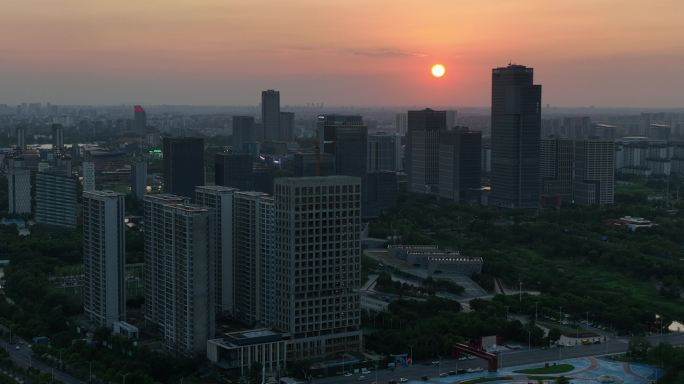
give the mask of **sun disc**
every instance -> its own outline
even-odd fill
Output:
[[[431,71],[432,75],[435,77],[439,78],[445,75],[446,70],[443,64],[436,64],[432,66]]]

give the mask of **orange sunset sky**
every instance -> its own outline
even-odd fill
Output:
[[[543,84],[543,102],[558,106],[684,107],[684,1],[527,0],[417,1],[377,0],[288,0],[272,1],[246,0],[1,0],[0,5],[0,103],[31,101],[82,104],[108,103],[257,105],[261,89],[279,88],[283,105],[322,101],[328,105],[400,105],[485,106],[489,105],[491,68],[513,62],[535,67],[536,82]],[[447,76],[437,80],[430,75],[430,66],[438,62],[447,66]]]

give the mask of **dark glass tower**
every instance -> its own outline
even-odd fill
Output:
[[[236,153],[242,153],[247,152],[247,148],[246,143],[252,142],[256,141],[256,134],[254,120],[253,116],[233,116],[232,123],[233,121],[233,134],[232,138],[233,150]]]
[[[533,69],[520,65],[509,65],[505,67],[492,69],[492,106],[491,110],[492,158],[491,193],[489,199],[491,205],[510,208],[537,208],[539,204],[541,182],[540,175],[541,97],[541,85],[533,85]]]
[[[319,144],[322,153],[326,153],[334,156],[335,174],[349,176],[364,177],[366,173],[367,157],[367,145],[368,139],[367,128],[363,123],[361,116],[353,115],[322,115],[318,117],[318,126]]]
[[[410,192],[438,194],[439,180],[439,152],[440,136],[446,129],[446,111],[437,111],[429,109],[414,111],[408,111],[408,125],[406,153],[406,170],[408,174],[408,188]]]
[[[279,91],[273,90],[262,91],[261,108],[262,112],[261,116],[263,127],[263,139],[265,141],[275,141],[279,139],[280,129],[280,96]]]
[[[204,185],[204,143],[202,138],[171,138],[167,137],[163,139],[163,165],[164,187],[166,193],[168,193],[190,197],[194,196],[194,191],[196,186]]]
[[[146,128],[146,113],[144,109],[140,105],[136,105],[134,108],[134,128],[135,132],[141,133],[145,132]]]

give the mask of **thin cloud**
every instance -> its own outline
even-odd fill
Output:
[[[352,54],[360,56],[383,58],[396,58],[419,57],[427,57],[428,55],[424,53],[416,52],[409,52],[401,50],[388,48],[369,48],[367,49],[351,49],[347,51]]]

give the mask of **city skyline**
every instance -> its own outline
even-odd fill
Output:
[[[535,68],[538,81],[546,85],[545,103],[558,106],[637,107],[682,107],[684,80],[676,74],[684,58],[684,46],[676,37],[684,34],[684,28],[676,18],[684,9],[684,3],[664,0],[645,9],[642,2],[536,2],[468,4],[443,1],[428,7],[418,4],[396,4],[380,0],[368,4],[342,1],[318,2],[302,0],[285,5],[269,4],[268,8],[243,1],[173,2],[136,4],[135,9],[111,2],[92,3],[75,0],[69,6],[47,3],[37,7],[9,0],[0,16],[0,42],[5,52],[0,67],[0,103],[18,103],[24,101],[49,101],[60,104],[110,104],[257,105],[260,89],[279,89],[283,94],[282,105],[302,105],[316,101],[331,105],[434,105],[485,106],[489,103],[489,69],[514,62]],[[447,75],[437,80],[429,74],[433,63],[444,63]],[[334,23],[317,15],[338,15]]]

